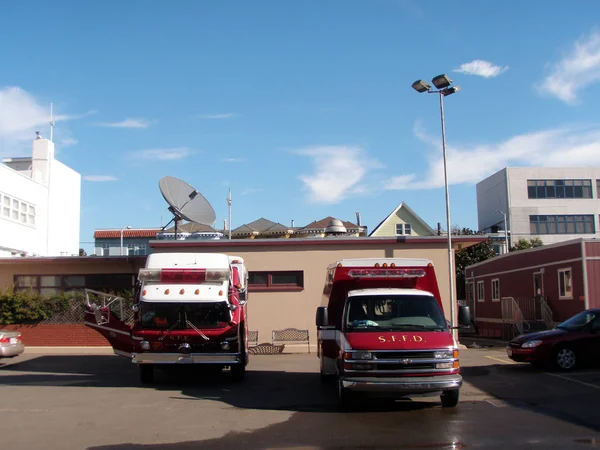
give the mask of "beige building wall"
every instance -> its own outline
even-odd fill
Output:
[[[153,252],[183,252],[226,253],[244,258],[249,271],[304,271],[304,288],[299,291],[287,291],[249,292],[248,313],[248,328],[259,332],[259,343],[271,342],[273,330],[288,328],[308,329],[310,333],[311,351],[316,351],[315,311],[321,302],[327,266],[340,259],[386,257],[426,258],[433,262],[446,316],[450,320],[448,265],[446,239],[438,237],[399,239],[384,238],[329,238],[310,241],[306,239],[207,241],[198,242],[182,241],[152,241]],[[84,274],[99,273],[136,273],[145,261],[145,257],[111,257],[107,258],[88,257],[84,258],[59,258],[55,259],[27,258],[0,259],[0,286],[12,285],[15,274],[26,275]],[[486,239],[480,236],[456,236],[453,241],[456,248],[470,246]],[[286,349],[292,351],[306,351],[306,345],[287,344]]]

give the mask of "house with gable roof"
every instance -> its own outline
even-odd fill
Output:
[[[401,202],[384,220],[377,225],[369,235],[369,237],[413,236],[435,236],[439,234],[433,229],[404,202]]]
[[[231,231],[231,235],[232,239],[244,239],[267,238],[288,238],[292,235],[294,231],[292,227],[288,227],[282,224],[261,217],[260,219],[236,228]]]
[[[326,235],[327,229],[333,223],[339,220],[346,230],[344,233],[345,236],[366,236],[366,227],[364,227],[348,221],[343,221],[330,216],[329,216],[320,220],[312,222],[304,227],[300,227],[294,231],[295,237],[323,237]]]

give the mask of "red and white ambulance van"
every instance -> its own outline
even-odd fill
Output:
[[[359,259],[343,259],[328,266],[322,302],[316,313],[316,323],[318,331],[318,351],[322,379],[336,380],[339,400],[342,406],[351,406],[359,396],[367,395],[394,398],[440,395],[443,407],[453,407],[458,404],[462,378],[460,371],[458,344],[453,336],[449,322],[445,317],[434,268],[430,260],[422,259],[387,258],[363,258]],[[459,307],[459,323],[466,325],[470,322],[468,307]]]
[[[247,290],[248,273],[243,258],[221,254],[199,253],[156,253],[148,256],[144,268],[139,271],[133,308],[134,321],[126,323],[122,306],[122,298],[96,291],[86,290],[85,324],[101,333],[111,344],[116,354],[130,358],[132,362],[139,365],[141,382],[146,383],[154,381],[154,370],[157,365],[196,364],[230,368],[233,378],[239,381],[243,379],[248,361]]]

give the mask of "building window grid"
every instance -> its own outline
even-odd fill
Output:
[[[594,219],[594,215],[530,215],[530,233],[534,235],[573,234],[594,234],[596,229]]]
[[[0,206],[1,204],[0,217],[5,219],[31,226],[35,226],[36,209],[35,205],[24,201],[4,193],[0,193]]]
[[[589,199],[593,198],[591,179],[565,179],[561,180],[527,180],[528,199],[562,199],[566,198]]]
[[[411,235],[411,230],[412,232],[411,225],[408,223],[400,223],[396,224],[396,235],[398,236],[407,235]]]
[[[121,289],[133,289],[135,275],[131,274],[95,274],[91,275],[15,275],[14,278],[15,291],[24,291],[31,290],[44,296],[58,294],[71,291],[81,290],[85,288],[105,291],[109,291]],[[114,281],[113,286],[110,285],[109,278],[113,278]],[[93,281],[99,277],[103,279],[99,281]]]
[[[250,271],[249,276],[248,285],[250,290],[264,289],[269,290],[279,290],[300,289],[304,288],[304,271],[266,271],[254,272]]]
[[[493,279],[492,282],[492,301],[495,302],[499,302],[500,300],[499,283],[500,279]]]

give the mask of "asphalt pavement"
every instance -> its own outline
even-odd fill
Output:
[[[241,384],[231,383],[226,376],[203,375],[184,367],[173,373],[162,373],[154,385],[140,386],[136,366],[104,349],[31,349],[14,360],[0,360],[0,437],[9,449],[163,449],[167,450],[186,449],[438,449],[480,448],[493,449],[582,449],[600,447],[600,415],[596,412],[600,399],[600,370],[588,370],[569,374],[545,373],[507,359],[502,347],[462,350],[461,359],[465,381],[459,406],[453,409],[442,409],[438,397],[396,402],[370,402],[353,412],[338,411],[334,389],[319,382],[317,355],[294,355],[252,356],[247,379]]]

